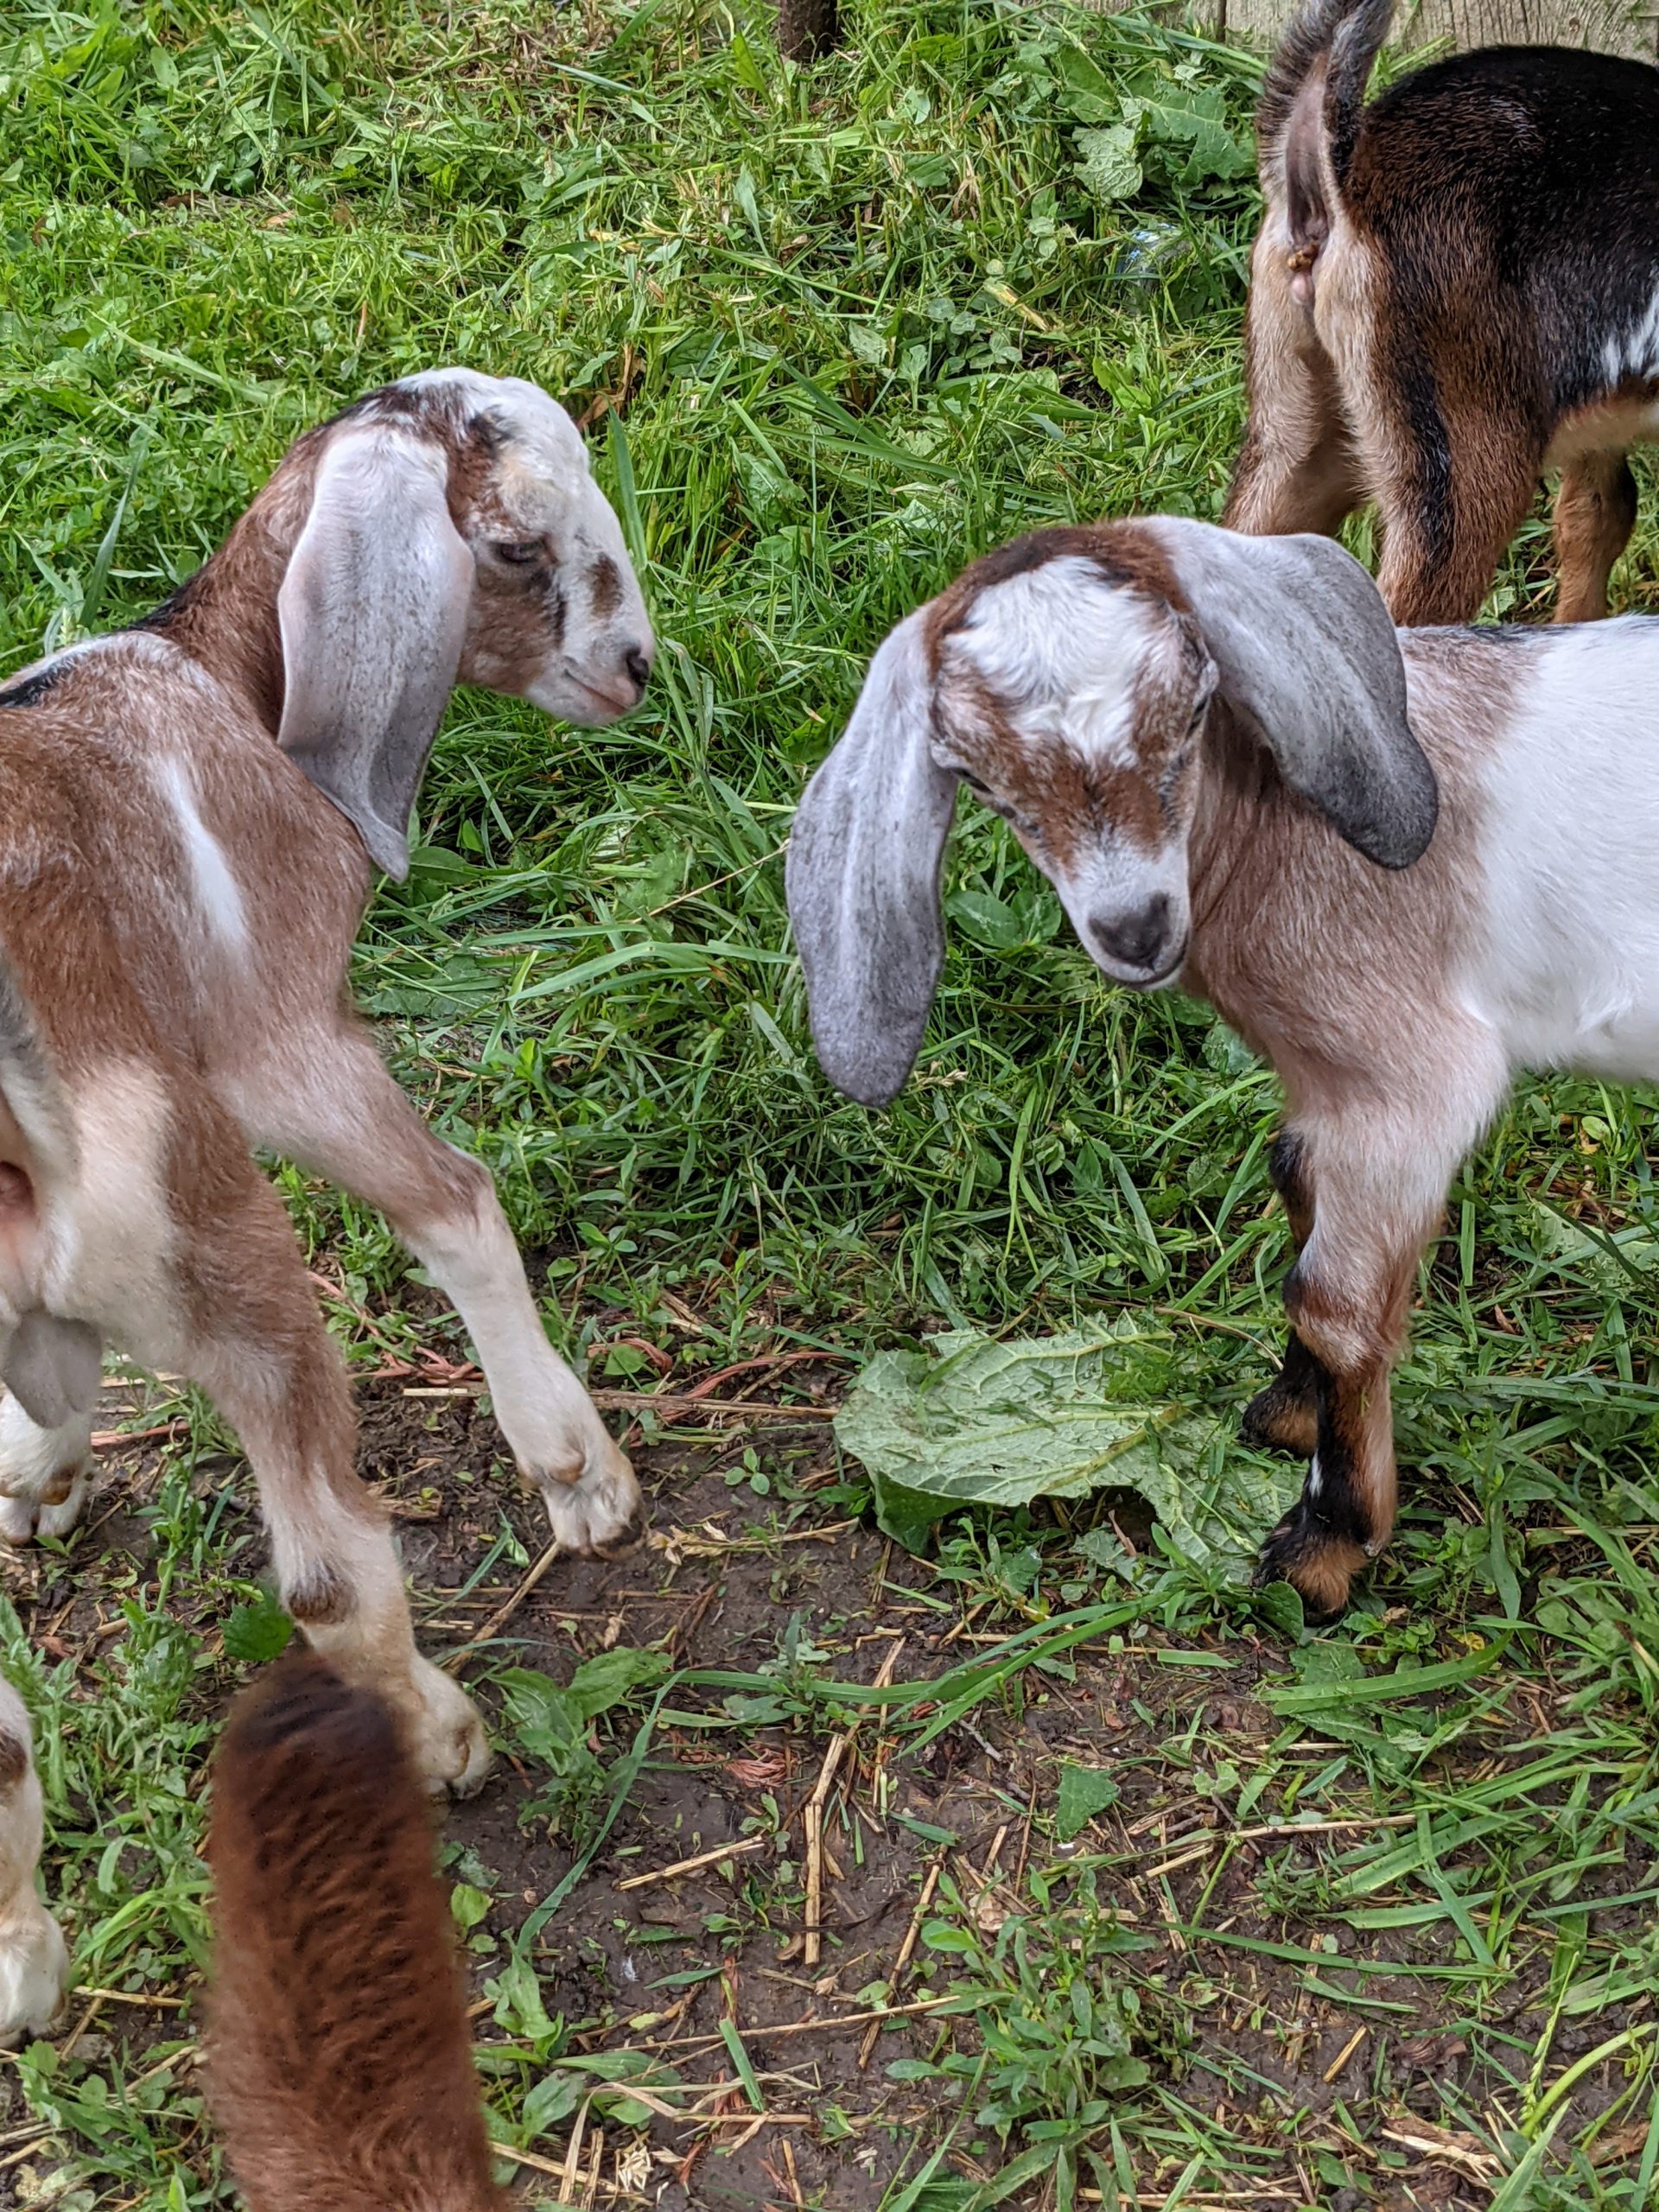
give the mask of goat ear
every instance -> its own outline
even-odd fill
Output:
[[[1148,525],[1164,546],[1219,674],[1222,691],[1272,753],[1286,782],[1318,808],[1347,842],[1381,867],[1401,869],[1421,857],[1432,838],[1439,810],[1437,781],[1408,725],[1404,666],[1395,629],[1375,584],[1362,566],[1331,539],[1318,536],[1249,537],[1198,522],[1163,518]]]
[[[474,572],[472,558],[448,513],[443,456],[433,447],[379,429],[341,434],[326,448],[318,469],[310,512],[290,559],[277,599],[286,682],[279,742],[305,775],[358,827],[372,858],[396,880],[408,874],[408,824],[422,774],[458,669]]]
[[[836,1088],[865,1105],[886,1106],[903,1084],[918,1051],[944,957],[938,882],[944,849],[954,812],[958,778],[935,764],[931,750],[931,684],[923,610],[901,623],[878,649],[844,734],[810,782],[794,820],[786,865],[787,903],[805,979],[813,1039],[820,1064]]]
[[[87,1412],[98,1401],[102,1348],[97,1333],[83,1322],[60,1318],[36,1307],[22,1315],[0,1363],[0,1376],[34,1424],[47,1430],[60,1427],[73,1415]]]

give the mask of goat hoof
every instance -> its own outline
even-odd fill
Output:
[[[1324,1626],[1338,1619],[1347,1606],[1354,1578],[1366,1562],[1363,1547],[1315,1518],[1301,1500],[1264,1541],[1255,1579],[1257,1586],[1287,1581],[1301,1599],[1306,1623],[1311,1626]]]
[[[1304,1459],[1311,1459],[1318,1446],[1318,1414],[1315,1403],[1283,1394],[1275,1382],[1256,1395],[1247,1406],[1240,1421],[1240,1436],[1246,1444]]]
[[[60,1539],[73,1531],[83,1516],[90,1488],[90,1470],[84,1466],[63,1471],[38,1491],[16,1494],[0,1494],[0,1541],[14,1548],[23,1548],[41,1538]]]
[[[431,1796],[461,1801],[471,1797],[480,1789],[490,1770],[492,1756],[482,1719],[469,1696],[451,1678],[418,1656],[415,1662],[413,1706],[409,1716],[410,1745]]]
[[[630,1464],[613,1446],[604,1463],[582,1473],[574,1484],[543,1478],[538,1482],[556,1541],[563,1551],[613,1560],[625,1556],[640,1542],[648,1516],[645,1503]]]

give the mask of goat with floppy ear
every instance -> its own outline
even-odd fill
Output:
[[[250,2212],[505,2212],[509,2199],[494,2183],[447,1895],[435,1872],[432,1832],[418,1774],[385,1703],[311,1656],[282,1661],[233,1707],[214,1764],[213,1818],[207,1854],[214,1879],[213,1955],[204,2048],[207,2099]]]
[[[268,1145],[376,1205],[459,1312],[479,1351],[498,1421],[565,1548],[607,1553],[632,1541],[641,1511],[635,1477],[545,1331],[486,1167],[433,1137],[392,1080],[346,997],[347,960],[376,867],[403,874],[412,802],[451,686],[474,682],[594,726],[633,707],[650,673],[652,635],[618,525],[566,412],[532,385],[453,369],[415,377],[372,394],[296,443],[219,552],[166,603],[130,629],[67,650],[0,686],[0,1536],[66,1534],[82,1510],[102,1345],[198,1382],[236,1428],[254,1468],[283,1602],[313,1644],[393,1701],[434,1787],[474,1788],[488,1762],[482,1724],[461,1688],[417,1655],[388,1520],[355,1478],[351,1398],[290,1225],[249,1149]]]
[[[1493,48],[1461,54],[1408,75],[1366,107],[1365,86],[1392,12],[1392,0],[1313,0],[1282,38],[1266,78],[1256,120],[1264,213],[1255,246],[1246,327],[1250,416],[1223,521],[1249,532],[1334,531],[1349,511],[1375,499],[1383,531],[1379,584],[1396,620],[1408,625],[1471,620],[1546,469],[1561,471],[1554,513],[1560,621],[1604,614],[1608,574],[1630,536],[1637,505],[1626,450],[1659,430],[1659,69],[1601,54],[1549,48]]]
[[[1573,627],[1396,631],[1365,571],[1325,537],[1250,538],[1192,520],[1154,518],[1041,532],[981,560],[882,645],[845,732],[806,790],[791,836],[786,887],[818,1058],[834,1084],[868,1105],[887,1103],[914,1062],[944,955],[938,876],[959,785],[1001,814],[1058,892],[1084,947],[1108,977],[1141,990],[1174,982],[1206,1000],[1279,1073],[1288,1120],[1273,1163],[1300,1254],[1285,1291],[1294,1335],[1282,1374],[1248,1409],[1246,1434],[1311,1460],[1300,1501],[1265,1544],[1262,1574],[1292,1580],[1313,1615],[1332,1615],[1390,1533],[1396,1505],[1388,1377],[1403,1344],[1416,1267],[1458,1165],[1503,1103],[1514,1069],[1559,1065],[1624,1079],[1659,1077],[1659,785],[1650,738],[1659,684],[1659,620]]]

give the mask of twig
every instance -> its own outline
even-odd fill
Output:
[[[615,1883],[613,1887],[619,1891],[630,1891],[696,1871],[724,1859],[746,1854],[762,1848],[769,1839],[763,1835],[753,1835],[733,1843],[714,1848],[662,1868],[635,1874]]]
[[[1370,2032],[1369,2024],[1361,2024],[1332,2063],[1324,2072],[1322,2079],[1325,2085],[1332,2085]]]
[[[695,1412],[793,1421],[829,1421],[836,1418],[834,1408],[809,1405],[787,1406],[765,1400],[700,1398],[690,1393],[645,1393],[595,1389],[588,1395],[601,1410],[648,1411],[671,1415],[668,1427]]]
[[[856,2012],[836,2018],[813,2018],[770,2026],[753,2023],[741,2029],[745,2039],[760,2041],[810,2032],[839,2031],[849,2027],[930,2012],[961,2000],[947,1995]],[[724,2038],[717,2034],[677,2041],[672,2046],[677,2052],[688,2055],[717,2045],[724,2048]],[[639,2096],[639,2091],[632,2082],[626,2087],[629,2096]],[[655,2044],[641,2048],[658,2049],[668,2046]]]
[[[560,1554],[561,1545],[556,1539],[548,1546],[510,1597],[486,1621],[474,1637],[449,1655],[442,1663],[443,1671],[453,1672],[467,1656],[493,1638],[506,1622],[538,1585]]]
[[[823,1826],[824,1810],[841,1761],[865,1717],[861,1710],[846,1730],[835,1736],[828,1748],[816,1786],[804,1808],[803,1816],[806,1864],[804,1932],[802,1963],[808,1967],[817,1966],[821,1958],[823,1859]],[[870,1687],[884,1688],[890,1686],[906,1639],[901,1637],[889,1647]]]
[[[492,2141],[488,2146],[492,2156],[556,2178],[563,2182],[567,2166],[563,2163],[556,2163],[531,2152]],[[639,2192],[629,2190],[619,2183],[601,2180],[597,2185],[607,2196],[640,2202],[650,2201]]]
[[[565,2157],[559,2172],[562,2195],[567,2202],[574,2202],[579,2158],[588,2112],[593,2101],[591,2093],[579,2107],[567,2147]]]
[[[79,1993],[88,1999],[99,1999],[139,2007],[173,2010],[188,2009],[188,1999],[100,1988],[84,1988]]]
[[[908,1927],[899,1950],[887,1988],[895,1993],[916,1947],[923,1921],[942,1872],[945,1854],[943,1848],[930,1863]],[[860,2070],[867,2069],[880,2035],[882,2015],[874,2015],[860,2046],[857,2063]]]
[[[94,1432],[90,1440],[92,1449],[97,1452],[112,1451],[126,1446],[164,1437],[171,1437],[188,1428],[188,1421],[182,1416],[156,1425],[134,1430],[109,1430]]]

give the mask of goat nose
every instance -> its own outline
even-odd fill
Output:
[[[624,669],[636,687],[639,695],[643,696],[647,685],[652,668],[652,658],[639,645],[632,645],[625,651],[622,657]]]
[[[1109,916],[1090,915],[1088,926],[1091,936],[1108,957],[1125,967],[1149,970],[1157,965],[1168,944],[1171,921],[1171,903],[1167,895],[1160,893],[1140,910]]]

